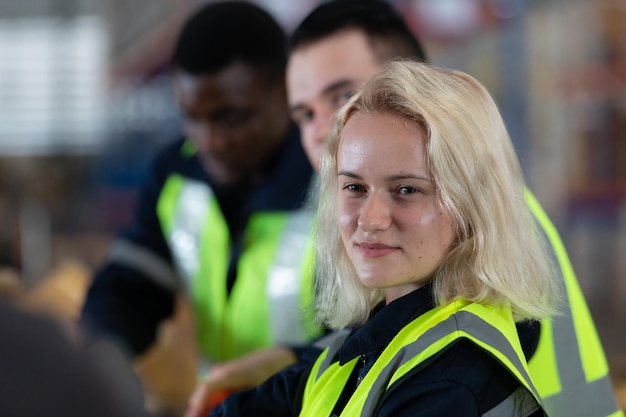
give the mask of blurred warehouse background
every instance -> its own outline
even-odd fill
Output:
[[[169,90],[167,63],[170,48],[183,18],[201,2],[189,0],[1,0],[0,5],[0,264],[0,283],[16,291],[31,290],[40,298],[35,302],[67,317],[74,317],[93,267],[99,264],[114,233],[128,222],[141,173],[158,145],[175,137],[180,119]],[[494,93],[523,163],[527,180],[561,232],[598,327],[616,381],[621,388],[626,382],[626,0],[392,0],[406,16],[435,64],[462,69],[477,77]],[[318,1],[307,0],[256,0],[279,19],[289,32]]]

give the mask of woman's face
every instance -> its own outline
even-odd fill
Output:
[[[338,216],[341,237],[347,253],[364,285],[385,290],[387,303],[420,287],[429,281],[431,274],[448,251],[455,237],[455,231],[449,215],[439,203],[435,186],[427,169],[425,150],[426,139],[421,129],[414,123],[404,118],[384,113],[365,114],[356,113],[348,120],[340,139],[337,158],[338,172]]]

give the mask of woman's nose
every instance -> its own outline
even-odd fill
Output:
[[[363,230],[369,233],[379,230],[385,230],[391,225],[391,208],[383,195],[371,194],[365,201],[358,219],[358,226]]]

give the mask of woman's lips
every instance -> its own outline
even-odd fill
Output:
[[[385,256],[397,250],[398,248],[379,243],[372,243],[362,242],[357,244],[358,249],[362,256],[369,258],[377,258]]]

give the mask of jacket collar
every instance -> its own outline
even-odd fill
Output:
[[[432,297],[432,285],[428,284],[386,305],[382,303],[375,307],[369,320],[362,326],[352,331],[338,352],[338,357],[341,366],[360,355],[365,355],[369,357],[377,357],[398,333],[404,327],[417,317],[434,308]]]

